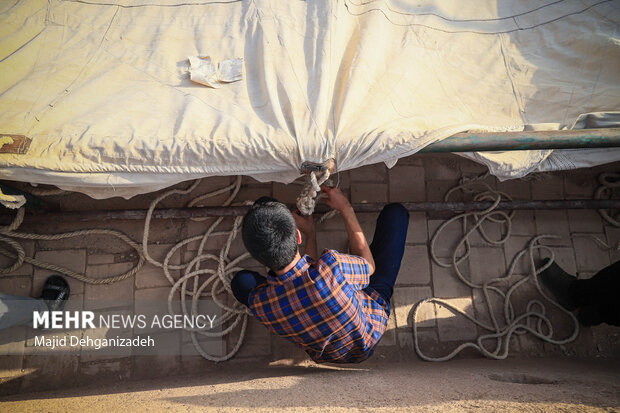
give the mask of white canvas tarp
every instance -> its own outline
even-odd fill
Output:
[[[620,110],[620,2],[603,0],[488,0],[466,1],[440,0],[249,1],[97,0],[14,0],[0,4],[0,133],[21,134],[33,139],[26,155],[0,154],[0,176],[8,179],[53,184],[104,196],[133,195],[201,176],[243,174],[262,180],[290,181],[298,176],[302,161],[322,162],[334,157],[339,171],[382,161],[390,164],[439,139],[470,129],[519,130],[530,124],[556,128],[569,127],[582,113]],[[243,58],[243,79],[214,89],[190,81],[187,56],[210,56],[215,61]],[[544,166],[550,151],[475,155],[478,160],[488,162],[493,172],[504,177],[519,176]],[[607,152],[615,160],[620,159],[617,151]]]

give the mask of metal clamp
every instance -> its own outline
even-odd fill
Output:
[[[323,163],[309,162],[307,161],[302,163],[300,170],[301,174],[309,175],[312,172],[318,172],[322,171],[329,170],[330,174],[335,173],[336,169],[336,164],[334,159],[330,159]]]

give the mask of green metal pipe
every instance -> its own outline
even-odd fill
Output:
[[[620,147],[620,128],[605,128],[600,129],[563,130],[545,131],[498,132],[490,133],[460,133],[429,145],[417,153],[465,152],[498,151],[527,150],[556,149],[578,149],[612,147]]]

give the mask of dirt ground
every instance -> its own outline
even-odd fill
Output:
[[[359,365],[343,367],[309,364],[302,366],[224,366],[218,371],[195,377],[164,379],[18,395],[0,399],[0,409],[4,412],[41,411],[169,411],[176,412],[199,411],[300,411],[362,411],[366,410],[389,411],[511,411],[530,412],[553,411],[579,412],[584,411],[620,411],[620,363],[594,360],[542,359],[513,359],[505,361],[495,361],[484,359],[463,359],[440,364],[417,361],[386,362],[376,359]]]

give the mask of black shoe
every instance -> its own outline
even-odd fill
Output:
[[[576,280],[574,276],[570,275],[563,270],[556,264],[552,263],[548,268],[539,274],[539,276],[543,283],[552,293],[558,303],[568,311],[573,311],[578,307],[571,291],[571,287]],[[550,258],[545,258],[542,263],[543,266],[547,264],[550,260]]]
[[[65,279],[58,275],[51,275],[46,281],[43,287],[42,294],[40,298],[45,301],[50,311],[62,311],[70,294],[70,289],[69,285]]]

